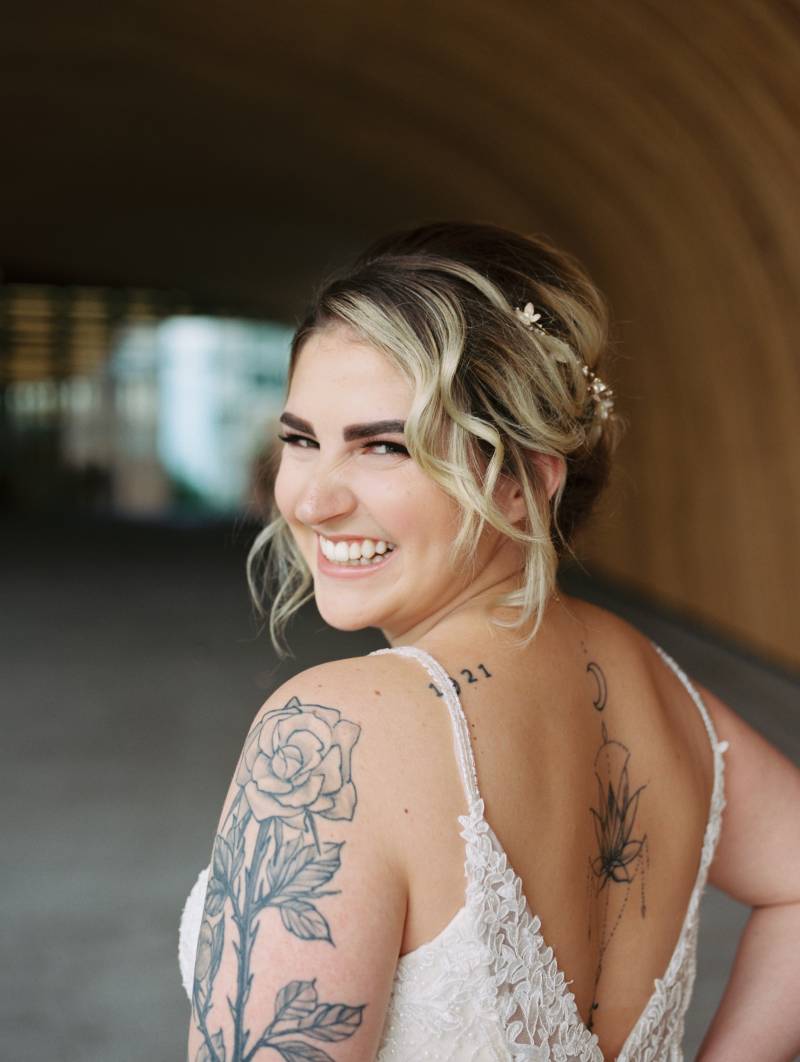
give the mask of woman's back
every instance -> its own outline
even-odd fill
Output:
[[[603,1056],[615,1058],[653,995],[655,980],[663,977],[676,949],[697,880],[714,782],[714,756],[709,731],[688,689],[647,638],[617,617],[583,602],[563,597],[551,607],[533,645],[520,651],[502,637],[477,639],[468,617],[448,626],[447,639],[426,638],[420,644],[459,684],[460,700],[469,730],[485,817],[520,882],[531,912],[541,920],[541,932],[572,992],[580,1022],[597,1035]],[[413,765],[403,802],[408,828],[400,833],[409,877],[409,904],[401,951],[407,971],[446,928],[465,904],[464,841],[454,824],[467,808],[453,749],[450,715],[429,674],[409,661],[407,673],[412,699],[422,703],[422,724],[409,729],[408,760]]]

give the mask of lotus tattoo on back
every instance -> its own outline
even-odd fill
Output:
[[[639,882],[639,909],[641,918],[645,918],[647,909],[645,892],[646,872],[649,865],[649,848],[647,834],[638,835],[636,819],[641,796],[647,785],[643,784],[632,790],[629,771],[631,752],[622,742],[611,738],[605,720],[601,724],[601,743],[594,760],[594,773],[597,784],[597,806],[589,809],[592,816],[596,846],[594,855],[587,860],[587,889],[591,899],[588,937],[598,941],[598,960],[587,1027],[591,1032],[598,1006],[597,993],[605,954],[629,903],[635,881]],[[607,707],[605,679],[599,666],[594,663],[593,668],[602,677],[603,705],[593,702],[598,711]]]
[[[610,739],[604,722],[602,726],[602,745],[595,758],[594,769],[598,787],[598,808],[589,808],[594,819],[595,833],[599,854],[592,862],[592,872],[599,882],[596,890],[602,891],[610,881],[631,884],[636,873],[632,865],[639,860],[647,836],[636,840],[632,836],[640,794],[647,786],[641,785],[631,794],[628,770],[630,751],[621,743]]]
[[[252,984],[251,955],[260,927],[260,915],[268,908],[277,909],[284,929],[303,940],[319,940],[334,944],[328,923],[317,901],[338,891],[324,888],[340,869],[342,842],[319,842],[317,819],[353,820],[358,798],[351,777],[351,756],[361,728],[332,707],[303,703],[293,696],[284,707],[265,713],[249,732],[234,776],[238,790],[215,841],[194,972],[192,1014],[203,1040],[192,1062],[249,1062],[265,1051],[288,1062],[334,1062],[328,1053],[307,1041],[334,1042],[351,1037],[361,1024],[364,1005],[319,1002],[315,980],[287,982],[276,995],[272,1020],[253,1038],[244,1018]],[[236,961],[236,992],[226,1002],[233,1025],[232,1042],[226,1040],[222,1027],[213,1019],[213,987],[222,959],[226,931],[232,935]]]

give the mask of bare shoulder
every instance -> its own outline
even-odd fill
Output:
[[[317,1058],[310,1040],[339,1041],[337,1058],[344,1062],[376,1056],[402,939],[407,902],[405,870],[389,823],[398,816],[403,766],[396,752],[401,729],[396,709],[403,683],[397,662],[367,657],[326,663],[304,670],[277,687],[257,713],[245,738],[216,833],[194,975],[188,1056],[193,1060],[224,1057],[249,1058],[262,1048],[293,1047],[292,1057]]]
[[[612,647],[616,657],[632,661],[635,657],[651,659],[654,654],[653,642],[647,635],[632,623],[617,613],[583,599],[563,595],[566,614],[582,625],[590,640],[596,639],[604,645]]]
[[[363,798],[361,803],[363,828],[371,832],[374,847],[404,883],[407,891],[418,859],[420,829],[431,827],[431,808],[438,808],[451,817],[464,811],[457,761],[452,752],[452,732],[449,714],[426,669],[416,660],[394,653],[331,660],[303,672],[291,680],[268,701],[278,703],[286,696],[302,696],[347,713],[347,718],[360,727],[353,777]]]
[[[410,667],[395,654],[388,653],[377,655],[365,655],[326,661],[297,673],[285,682],[272,693],[263,707],[267,707],[291,688],[302,684],[305,689],[316,689],[350,698],[355,706],[364,711],[380,711],[388,694],[402,695],[408,688],[408,678]]]
[[[324,744],[339,745],[353,800],[359,798],[361,829],[370,832],[383,857],[404,878],[406,873],[399,843],[401,836],[393,827],[398,825],[404,793],[413,791],[413,765],[418,763],[424,737],[421,724],[427,714],[425,691],[427,677],[420,667],[391,654],[353,657],[324,662],[301,671],[279,686],[259,709],[251,728],[251,736],[265,718],[291,713],[319,720],[313,724]]]
[[[402,677],[412,665],[406,663],[399,653],[379,653],[362,655],[326,661],[298,673],[294,678],[303,678],[312,681],[324,681],[345,684],[349,682],[354,683],[354,692],[364,680],[368,676],[385,678],[387,682],[394,681],[398,688],[402,685]]]
[[[297,722],[284,724],[277,741],[307,720],[321,744],[316,752],[307,738],[301,738],[302,752],[331,757],[332,776],[325,780],[311,812],[324,805],[328,785],[339,787],[342,814],[348,815],[347,831],[359,841],[351,847],[370,854],[370,859],[380,864],[393,879],[392,892],[406,906],[410,885],[410,869],[419,839],[414,836],[431,800],[436,798],[430,787],[448,773],[436,768],[435,753],[449,742],[447,715],[436,709],[435,696],[427,687],[429,675],[414,661],[390,654],[359,656],[324,662],[295,674],[272,693],[256,715],[241,756],[246,762],[253,733],[260,730],[262,720],[278,721],[288,712],[298,716]],[[288,771],[305,768],[299,762],[287,766]]]
[[[327,661],[298,672],[274,691],[257,713],[255,723],[266,712],[273,710],[293,697],[305,699],[309,703],[319,702],[340,712],[346,712],[351,720],[364,729],[359,741],[368,742],[374,756],[397,752],[396,739],[400,733],[408,735],[415,717],[424,711],[424,693],[427,677],[421,668],[393,654],[359,656]],[[362,744],[361,759],[365,758]]]
[[[729,742],[725,757],[725,808],[723,812],[721,834],[709,877],[710,882],[741,902],[754,906],[794,902],[800,899],[800,830],[797,825],[800,814],[800,769],[719,697],[699,683],[694,682],[706,707],[719,740]]]
[[[710,882],[740,902],[754,906],[794,902],[800,898],[800,830],[797,825],[800,814],[800,769],[721,698],[691,677],[687,676],[701,697],[719,741],[729,742],[725,757],[725,805],[720,836],[709,876]],[[659,665],[652,641],[632,624],[612,612],[579,600],[574,610],[579,619],[608,646],[613,646],[615,660],[635,668],[644,663],[654,674]],[[678,676],[671,676],[668,681],[675,683]]]

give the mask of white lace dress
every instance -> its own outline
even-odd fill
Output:
[[[453,725],[454,745],[468,802],[468,814],[459,817],[466,849],[465,870],[467,882],[465,904],[437,937],[399,959],[377,1062],[414,1062],[425,1058],[453,1062],[605,1062],[597,1038],[580,1019],[574,997],[540,931],[541,923],[527,904],[519,878],[485,818],[464,711],[445,671],[431,655],[415,646],[377,650],[373,655],[392,652],[416,657],[426,668],[446,700]],[[704,720],[714,753],[714,784],[698,873],[679,938],[664,975],[655,981],[653,992],[615,1062],[681,1062],[684,1021],[695,978],[699,905],[718,838],[724,804],[724,752],[729,743],[718,741],[708,713],[695,687],[671,657],[656,644],[657,651],[684,683]],[[190,997],[195,955],[209,871],[203,870],[185,904],[180,926],[179,957],[184,988]]]

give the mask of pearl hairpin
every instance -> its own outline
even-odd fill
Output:
[[[527,302],[523,308],[515,307],[514,311],[517,318],[528,331],[536,331],[548,339],[550,345],[556,348],[552,353],[557,360],[565,362],[573,350],[562,340],[551,335],[539,322],[542,315],[536,311],[532,302]],[[613,390],[587,365],[583,362],[581,369],[588,382],[588,389],[594,405],[594,412],[603,420],[607,420],[614,410]]]

